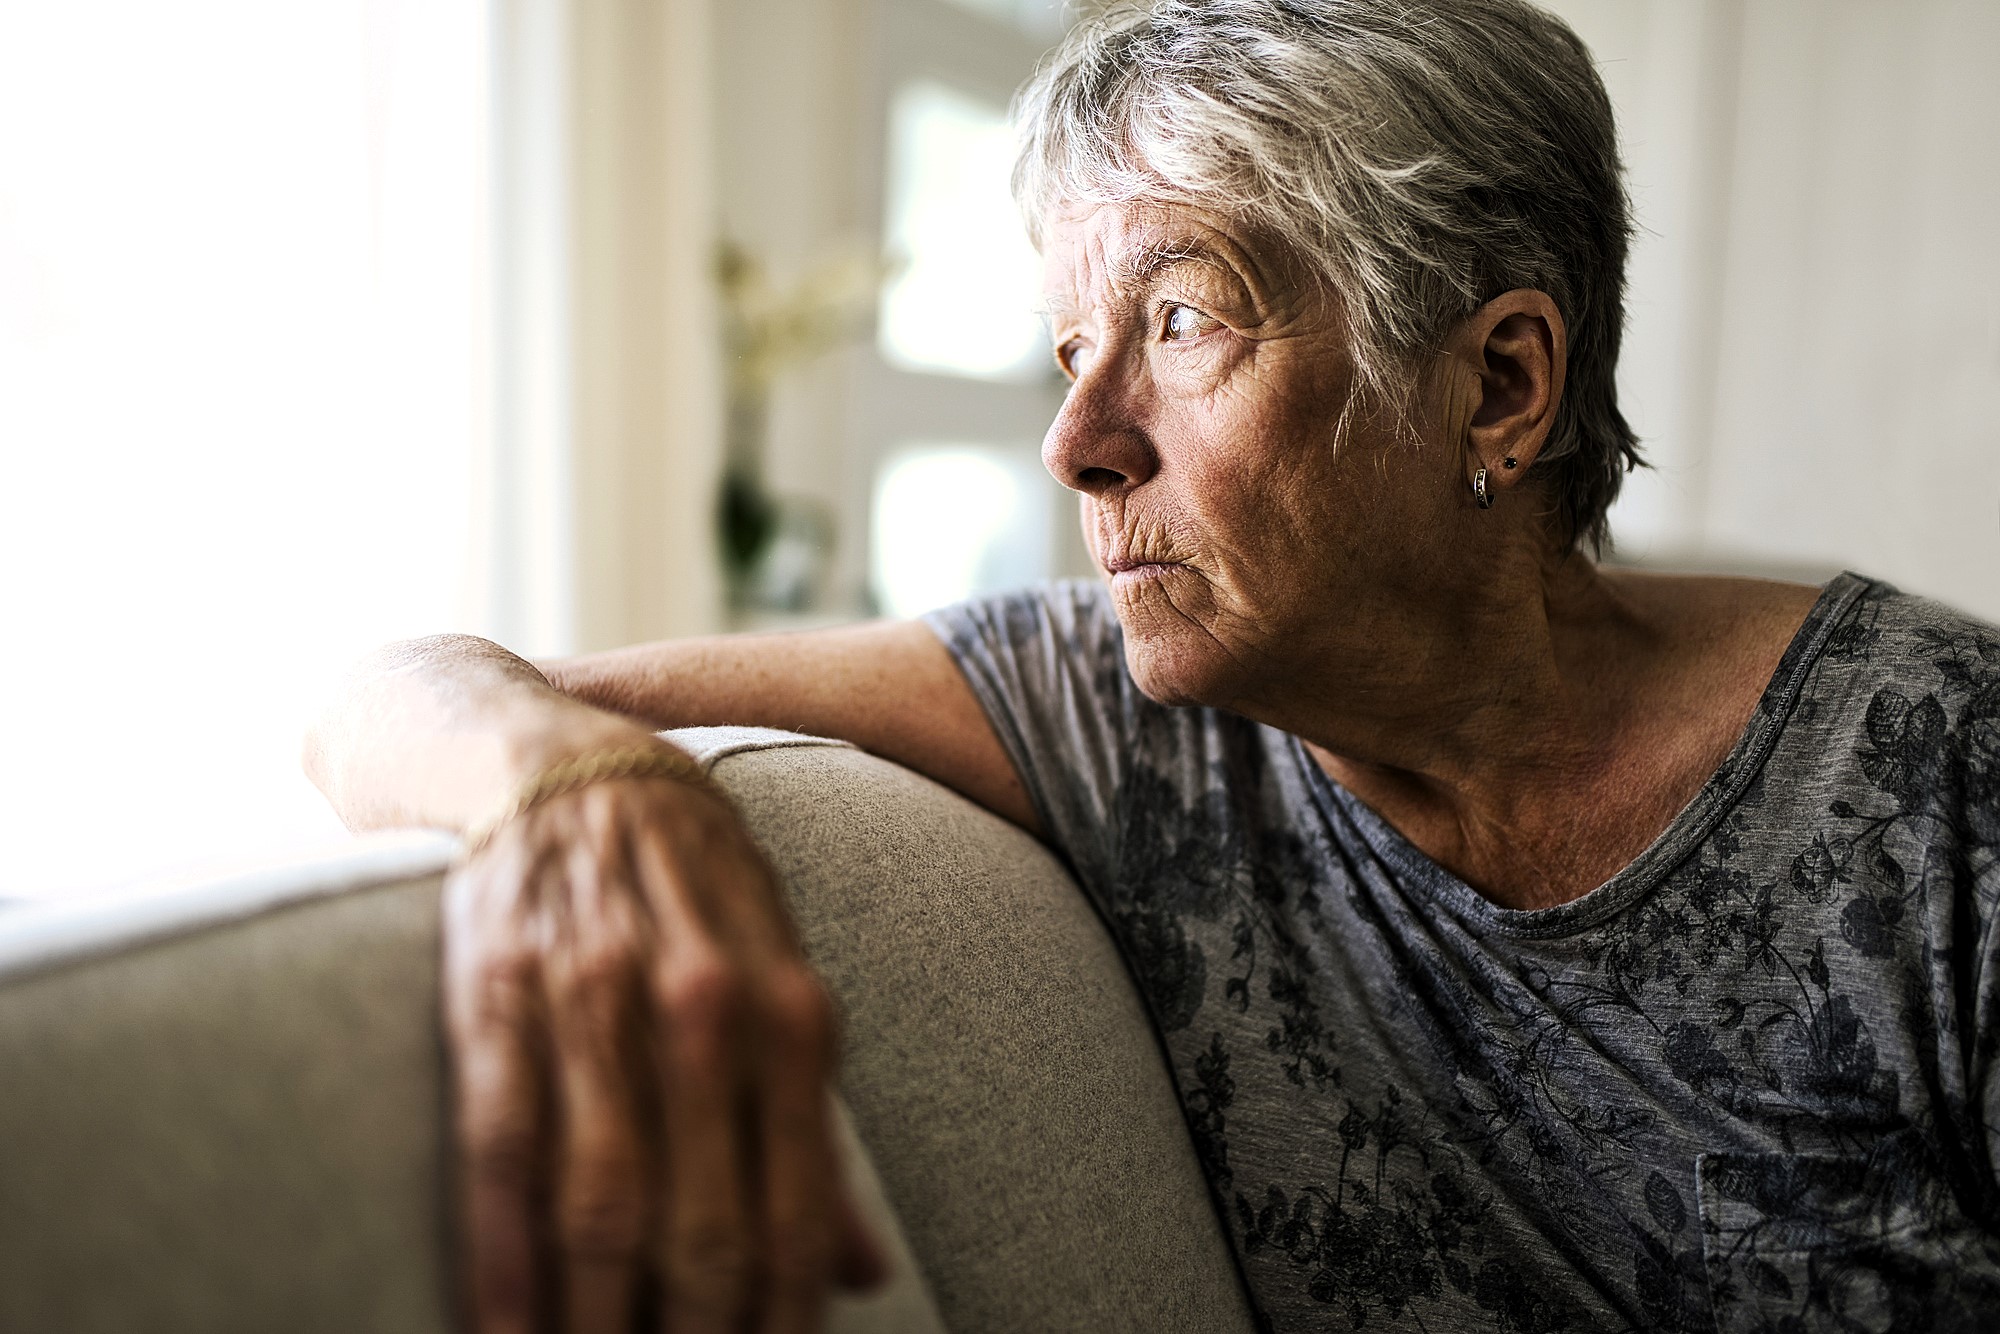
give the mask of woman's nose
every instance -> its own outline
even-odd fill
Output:
[[[1157,471],[1157,460],[1150,438],[1130,406],[1129,395],[1107,375],[1110,367],[1097,367],[1073,384],[1043,443],[1042,456],[1046,469],[1067,488],[1097,497],[1140,485]]]

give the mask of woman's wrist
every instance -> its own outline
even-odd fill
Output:
[[[669,748],[643,722],[595,707],[562,694],[533,665],[495,644],[465,636],[438,636],[386,646],[353,668],[343,689],[308,733],[303,759],[308,773],[352,829],[427,826],[461,831],[488,815],[535,774],[584,754],[622,747]]]
[[[505,759],[498,772],[497,791],[490,793],[489,808],[548,770],[592,754],[620,750],[652,750],[682,754],[643,723],[566,698],[543,699],[504,729]]]
[[[497,807],[467,828],[460,859],[467,860],[478,854],[497,833],[539,805],[602,782],[630,779],[670,780],[714,795],[719,792],[699,762],[684,752],[649,735],[642,741],[594,749],[552,764],[528,777]]]

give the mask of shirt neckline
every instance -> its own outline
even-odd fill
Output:
[[[1576,899],[1546,908],[1514,909],[1499,906],[1428,856],[1379,814],[1322,770],[1296,735],[1288,736],[1289,748],[1311,791],[1324,804],[1333,805],[1362,835],[1373,851],[1408,883],[1470,923],[1501,935],[1547,938],[1572,934],[1604,922],[1653,890],[1705,840],[1762,769],[1790,717],[1806,679],[1847,610],[1874,581],[1847,570],[1829,581],[1788,645],[1749,720],[1728,755],[1652,843],[1605,882]]]

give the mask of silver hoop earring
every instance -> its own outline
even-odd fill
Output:
[[[1472,484],[1472,488],[1478,507],[1483,510],[1492,508],[1493,498],[1488,486],[1488,470],[1481,466],[1475,473]]]

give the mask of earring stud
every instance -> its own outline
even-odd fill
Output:
[[[1503,459],[1503,467],[1509,470],[1514,469],[1517,465],[1517,458],[1510,456]]]

